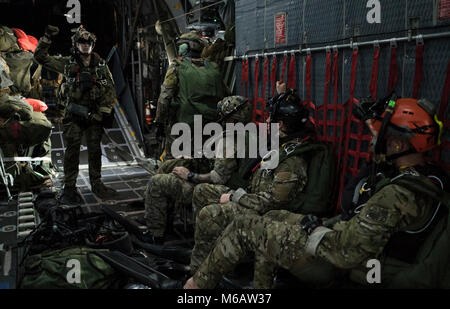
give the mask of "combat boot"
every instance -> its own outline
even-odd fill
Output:
[[[78,205],[83,203],[83,200],[76,187],[65,187],[63,190],[60,200],[61,205],[62,204],[69,205]]]
[[[108,187],[101,182],[95,184],[93,184],[91,190],[98,198],[103,199],[112,199],[116,197],[117,193],[117,191],[109,187]]]

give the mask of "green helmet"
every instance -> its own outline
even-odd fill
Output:
[[[227,121],[229,120],[233,120],[237,122],[247,123],[251,121],[252,111],[251,105],[248,100],[244,97],[240,96],[229,96],[218,102],[217,107],[220,119],[219,122]]]
[[[97,40],[96,36],[92,33],[88,31],[81,25],[77,28],[72,30],[73,33],[74,31],[74,35],[71,37],[72,41],[73,51],[77,53],[78,53],[78,49],[76,45],[81,41],[88,41],[92,43],[92,50],[95,46],[96,40]]]
[[[177,44],[179,48],[180,54],[180,56],[184,56],[189,54],[193,54],[196,56],[200,56],[200,55],[203,50],[203,49],[207,44],[200,36],[195,30],[190,30],[192,31],[182,34],[180,37],[177,41]]]

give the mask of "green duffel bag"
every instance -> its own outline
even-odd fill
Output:
[[[23,289],[115,289],[123,287],[127,281],[113,268],[99,256],[95,253],[100,252],[108,252],[108,250],[93,249],[82,247],[72,247],[63,249],[47,251],[40,254],[27,257],[24,262],[24,275],[19,287]]]
[[[19,93],[27,97],[32,87],[31,82],[31,68],[33,64],[33,53],[28,51],[19,51],[21,52],[8,53],[3,55],[3,57],[9,67],[10,71],[10,77],[14,85],[10,86],[11,91],[14,93]]]
[[[8,27],[4,26],[0,26],[0,52],[6,53],[9,52],[13,52],[20,51],[23,50],[19,47],[17,39],[12,29]]]
[[[30,105],[19,97],[15,96],[4,96],[0,98],[0,118],[4,118],[0,125],[0,144],[8,144],[21,145],[28,147],[40,144],[48,140],[53,126],[46,116],[41,112],[34,112]]]

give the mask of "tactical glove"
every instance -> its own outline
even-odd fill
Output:
[[[313,215],[306,215],[301,221],[301,223],[300,223],[303,230],[309,235],[318,227],[322,225],[322,220],[319,218]]]
[[[59,34],[59,28],[55,26],[49,25],[48,25],[45,30],[45,36],[49,39],[50,39],[55,36]]]

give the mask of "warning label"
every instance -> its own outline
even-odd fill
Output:
[[[439,5],[439,19],[449,19],[450,17],[450,0],[440,0]]]
[[[283,13],[279,13],[275,15],[275,23],[274,21],[275,27],[275,45],[281,44],[285,44],[287,43],[286,36],[286,14],[284,11]]]

